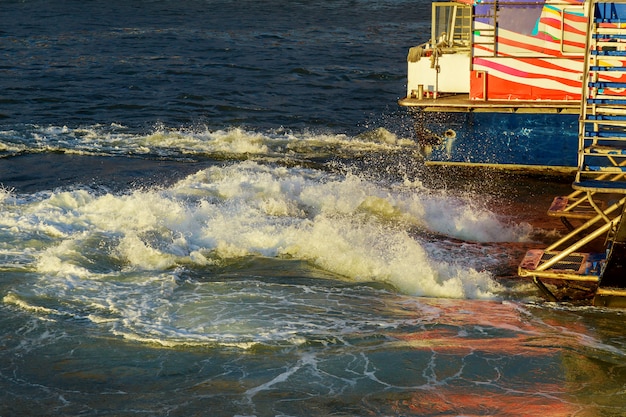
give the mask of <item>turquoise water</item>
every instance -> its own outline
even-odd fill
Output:
[[[198,296],[199,283],[183,284],[198,297],[194,304],[176,309],[182,316],[174,332],[191,328],[192,313],[205,312],[202,327],[213,327],[211,334],[221,341],[199,342],[190,336],[187,344],[164,346],[162,342],[130,340],[114,334],[115,322],[98,323],[66,313],[18,309],[6,302],[2,308],[4,358],[2,372],[4,391],[3,415],[463,415],[621,415],[623,411],[623,340],[619,313],[502,302],[420,298],[400,295],[386,289],[331,280],[293,267],[282,277],[262,278],[258,271],[268,267],[275,271],[286,267],[259,262],[241,267],[241,273],[256,274],[256,278],[233,277],[233,272],[213,277],[211,296]],[[218,323],[206,320],[216,298],[223,306]],[[238,340],[256,338],[264,341],[248,346],[232,343],[234,334]],[[249,326],[272,333],[249,337]],[[279,331],[289,335],[277,337]]]

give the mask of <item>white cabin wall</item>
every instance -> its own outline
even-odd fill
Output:
[[[437,81],[437,73],[435,68],[431,68],[431,57],[422,57],[418,62],[408,62],[407,97],[410,97],[418,91],[418,85],[423,85],[424,92],[435,91],[438,82],[438,93],[469,93],[470,85],[470,54],[461,52],[452,54],[443,54],[438,58],[438,62],[440,70]]]

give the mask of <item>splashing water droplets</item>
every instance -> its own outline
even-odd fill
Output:
[[[502,224],[495,214],[474,205],[464,198],[430,190],[415,182],[392,184],[374,182],[355,174],[336,174],[303,168],[276,167],[251,161],[244,161],[203,169],[168,187],[132,191],[119,194],[85,189],[39,194],[39,199],[21,202],[21,219],[14,226],[22,235],[43,236],[34,255],[39,282],[29,288],[18,289],[12,296],[24,303],[42,307],[43,300],[62,295],[64,305],[73,305],[74,313],[99,323],[115,322],[114,330],[129,338],[167,340],[171,343],[205,343],[210,340],[251,341],[256,339],[249,330],[247,312],[236,308],[235,321],[243,320],[245,325],[236,332],[229,324],[224,332],[234,332],[240,336],[228,336],[220,331],[186,323],[201,314],[219,315],[230,308],[229,296],[213,294],[217,289],[211,279],[190,285],[187,275],[212,276],[211,268],[270,259],[285,265],[299,262],[331,279],[349,283],[373,283],[410,295],[461,298],[493,298],[502,290],[490,273],[477,271],[462,258],[445,258],[446,249],[420,236],[422,232],[477,241],[496,238],[523,239],[519,227]],[[254,284],[245,299],[258,308],[265,308],[272,293],[259,294]],[[281,330],[274,332],[268,329],[261,338],[283,338],[287,335]],[[185,303],[185,319],[177,312]],[[128,304],[129,299],[137,300],[138,308]],[[161,315],[156,325],[154,314]]]

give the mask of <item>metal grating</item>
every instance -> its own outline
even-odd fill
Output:
[[[574,271],[580,271],[581,267],[586,260],[586,255],[573,253],[569,255],[562,260],[556,263],[551,269],[555,270]],[[556,255],[555,253],[544,253],[541,259],[540,264],[548,261]]]

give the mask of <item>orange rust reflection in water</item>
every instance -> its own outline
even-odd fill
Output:
[[[576,414],[581,411],[579,406],[554,399],[547,398],[539,394],[532,396],[525,394],[507,393],[488,393],[472,392],[468,393],[446,392],[439,392],[433,395],[426,393],[416,393],[411,399],[397,404],[397,410],[408,411],[419,416],[461,416],[465,417],[482,416],[525,417],[562,417],[581,416],[584,414]]]
[[[576,335],[585,334],[585,329],[578,328],[566,334],[554,334],[554,324],[526,317],[514,303],[482,302],[459,300],[419,300],[432,308],[425,316],[425,330],[410,334],[393,334],[400,346],[427,351],[442,358],[446,355],[463,364],[465,358],[478,357],[498,371],[498,367],[508,368],[495,380],[473,381],[471,376],[465,376],[462,368],[454,378],[418,389],[408,399],[396,400],[393,407],[397,412],[419,416],[490,416],[527,417],[596,416],[594,406],[578,404],[576,393],[581,389],[580,385],[572,384],[572,374],[578,375],[588,368],[589,359],[573,351],[578,341]]]

